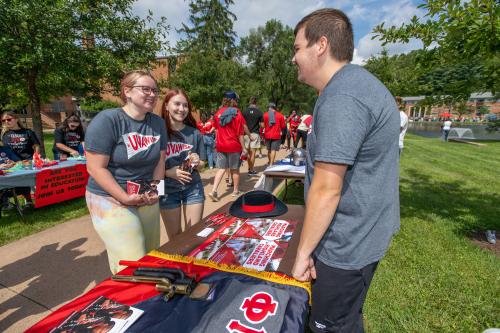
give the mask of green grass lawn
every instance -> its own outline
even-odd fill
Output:
[[[401,230],[394,238],[386,257],[382,260],[374,277],[365,306],[365,325],[367,332],[480,332],[489,327],[500,327],[500,258],[472,244],[468,237],[472,232],[493,229],[500,231],[500,142],[491,142],[482,147],[456,143],[445,143],[438,140],[408,135],[405,141],[405,147],[401,160],[400,198],[401,202]],[[287,203],[301,203],[303,186],[293,185],[288,191]]]
[[[43,230],[68,220],[86,215],[88,212],[84,198],[78,198],[58,204],[48,206],[34,210],[27,211],[24,215],[25,222],[21,221],[15,210],[6,212],[2,212],[2,217],[0,220],[0,246]],[[44,144],[47,157],[53,159],[52,149],[54,138],[53,134],[45,134],[44,139]]]

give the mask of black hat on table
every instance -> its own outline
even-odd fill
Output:
[[[270,217],[279,216],[285,214],[288,210],[286,205],[269,192],[259,190],[255,190],[246,193],[237,198],[237,200],[229,207],[229,213],[234,216],[244,218],[249,218]]]

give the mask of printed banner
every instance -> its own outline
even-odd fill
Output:
[[[207,259],[221,264],[242,266],[260,271],[276,271],[288,248],[288,242],[291,238],[298,222],[294,221],[276,220],[263,218],[243,219],[223,215],[217,217],[216,221],[208,225],[219,228],[213,233],[198,247],[192,251],[189,255],[197,259]]]
[[[35,207],[38,208],[67,200],[84,196],[88,179],[88,175],[85,164],[78,164],[76,165],[62,168],[42,170],[36,174]]]

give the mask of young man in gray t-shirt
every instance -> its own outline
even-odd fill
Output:
[[[392,236],[399,228],[399,163],[398,142],[400,121],[394,98],[382,83],[361,67],[349,64],[353,53],[353,39],[352,26],[343,12],[333,9],[323,9],[314,12],[303,18],[295,29],[295,55],[292,61],[298,66],[298,79],[317,89],[319,96],[314,109],[312,125],[307,138],[307,162],[305,187],[306,209],[304,224],[293,270],[294,277],[299,280],[315,279],[312,290],[312,309],[309,326],[315,332],[363,332],[362,308],[370,283],[379,261],[384,255],[390,243]]]

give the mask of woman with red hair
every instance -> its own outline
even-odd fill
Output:
[[[167,127],[169,140],[166,153],[165,170],[165,194],[160,199],[161,216],[165,225],[169,240],[186,229],[200,221],[203,213],[205,197],[203,186],[199,172],[203,167],[207,157],[202,134],[197,128],[195,119],[192,114],[192,105],[186,93],[180,89],[171,89],[166,95],[162,107],[162,116]],[[182,225],[182,211],[184,216],[184,225]]]

